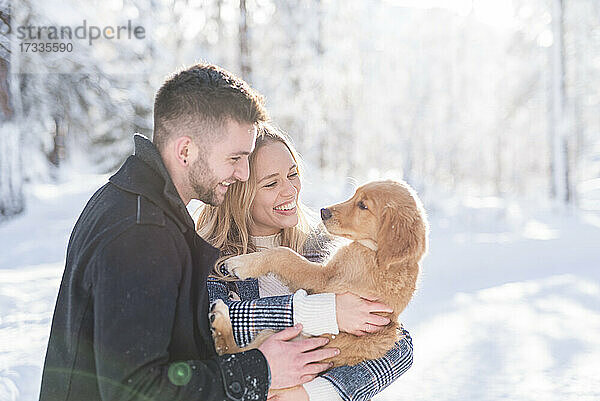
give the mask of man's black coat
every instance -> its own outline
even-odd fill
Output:
[[[144,136],[135,135],[135,151],[108,183],[95,193],[83,211],[71,235],[64,272],[55,309],[43,374],[40,401],[150,400],[264,400],[269,386],[268,366],[262,353],[257,349],[233,356],[220,357],[216,355],[209,329],[206,278],[218,255],[218,251],[195,234],[193,222],[175,188],[157,150]]]

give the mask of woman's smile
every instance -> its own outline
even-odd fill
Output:
[[[296,208],[296,200],[294,199],[292,201],[281,205],[274,208],[274,211],[281,214],[288,215],[295,214],[297,209]]]

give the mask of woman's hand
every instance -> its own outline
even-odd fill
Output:
[[[298,386],[291,388],[287,389],[273,393],[269,392],[267,399],[267,401],[309,401],[309,397],[306,391],[303,386]]]
[[[391,322],[389,318],[377,315],[375,312],[392,313],[393,309],[386,305],[369,299],[363,298],[352,293],[347,292],[342,294],[336,294],[336,311],[338,327],[341,331],[359,336],[380,331]]]

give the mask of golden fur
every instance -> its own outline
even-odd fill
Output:
[[[375,298],[393,308],[394,312],[389,317],[392,322],[380,332],[362,336],[343,333],[334,336],[326,335],[331,340],[327,346],[340,348],[340,354],[330,360],[335,366],[354,365],[363,361],[382,357],[398,339],[398,315],[405,309],[415,290],[420,267],[420,262],[427,249],[428,226],[425,213],[418,198],[412,189],[404,182],[379,181],[369,183],[359,188],[351,199],[330,207],[331,217],[324,220],[325,227],[331,234],[350,239],[351,243],[338,249],[326,264],[312,263],[290,249],[283,247],[237,256],[226,261],[227,269],[240,279],[262,276],[270,272],[275,274],[294,292],[302,287],[310,293],[343,293],[348,291],[367,298]],[[221,301],[213,306],[210,317],[213,328],[213,336],[218,354],[234,353],[257,347],[273,332],[261,332],[247,348],[239,348],[234,341],[226,305]]]

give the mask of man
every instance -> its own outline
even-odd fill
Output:
[[[290,328],[273,336],[258,349],[220,358],[215,353],[208,320],[207,276],[217,258],[217,251],[196,235],[186,204],[194,197],[215,206],[221,203],[229,185],[237,180],[248,180],[248,156],[253,149],[256,133],[255,124],[267,118],[261,97],[244,82],[223,70],[211,65],[196,65],[173,76],[160,89],[155,98],[153,143],[140,135],[135,136],[135,151],[108,183],[96,192],[85,207],[71,235],[63,277],[55,310],[42,380],[40,401],[147,400],[265,400],[269,388],[284,388],[307,382],[329,366],[318,361],[334,356],[335,349],[317,349],[326,343],[319,338],[295,342],[286,342],[301,332],[301,327]]]

